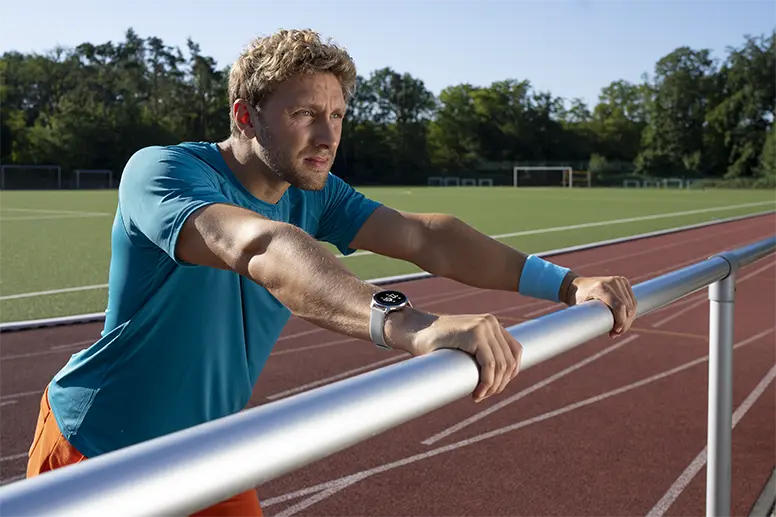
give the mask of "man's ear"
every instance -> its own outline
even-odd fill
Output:
[[[249,103],[243,99],[237,99],[232,106],[234,120],[237,127],[244,136],[250,139],[254,137],[256,133],[256,129],[254,125],[255,118],[255,112]]]

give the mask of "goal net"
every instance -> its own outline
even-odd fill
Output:
[[[8,164],[0,166],[0,188],[10,190],[14,189],[35,190],[62,189],[62,180],[61,167],[57,165],[14,165]]]
[[[513,169],[513,187],[568,187],[572,188],[579,187],[591,187],[591,173],[587,170],[582,171],[576,170],[569,166],[515,166]]]
[[[464,177],[454,176],[430,176],[427,180],[428,186],[493,186],[494,184],[493,179],[489,177],[485,178]]]
[[[91,170],[84,169],[74,170],[75,174],[75,189],[109,189],[113,187],[113,174],[112,170],[91,169]]]

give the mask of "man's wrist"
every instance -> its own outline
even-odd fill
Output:
[[[518,293],[539,299],[557,302],[564,302],[566,298],[564,294],[568,291],[568,286],[564,284],[571,270],[566,267],[555,264],[536,255],[528,255],[523,263],[518,284]]]
[[[577,287],[573,281],[580,276],[580,275],[570,270],[564,278],[559,291],[559,300],[569,306],[575,305]]]
[[[417,309],[408,306],[397,311],[393,311],[387,314],[385,320],[384,332],[386,344],[392,348],[404,351],[417,356],[420,352],[416,337],[420,332],[431,325],[437,318],[437,316],[420,311]]]

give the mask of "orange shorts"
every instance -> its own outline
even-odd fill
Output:
[[[32,477],[44,472],[86,460],[86,457],[75,449],[60,432],[48,402],[48,386],[42,396],[35,434],[29,452],[29,457],[27,471],[27,478]],[[192,515],[199,517],[210,516],[229,516],[262,517],[262,512],[256,490],[248,490]]]

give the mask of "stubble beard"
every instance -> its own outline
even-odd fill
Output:
[[[324,188],[328,174],[321,174],[313,171],[305,172],[294,164],[293,157],[289,152],[285,152],[283,146],[269,128],[261,126],[258,141],[258,156],[267,166],[270,171],[278,178],[302,190],[318,191]]]

